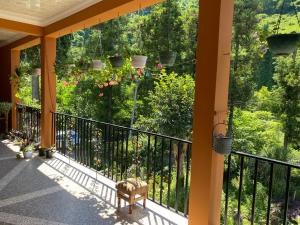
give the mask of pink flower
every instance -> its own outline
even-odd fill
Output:
[[[104,95],[105,94],[101,93],[97,96],[101,97],[104,96]]]
[[[162,69],[162,64],[158,63],[157,66],[158,69]]]
[[[140,67],[137,72],[140,77],[143,73],[142,69]]]
[[[111,81],[107,84],[110,86],[114,85],[113,84],[113,81]]]
[[[104,85],[98,85],[99,88],[102,89],[104,88]]]
[[[102,84],[105,86],[103,87],[106,87],[110,84],[107,83]]]
[[[65,85],[66,87],[70,85],[69,82],[65,81],[63,83],[64,87]]]
[[[76,79],[74,82],[75,87],[76,85],[77,87],[78,82]]]

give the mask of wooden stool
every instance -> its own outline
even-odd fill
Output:
[[[120,209],[121,205],[121,198],[129,203],[129,214],[132,214],[132,207],[134,203],[138,201],[143,199],[143,205],[144,209],[146,206],[146,202],[148,191],[148,184],[140,179],[130,178],[125,181],[121,181],[116,184],[117,191],[118,205],[118,209]],[[136,199],[136,195],[140,195],[137,197]]]

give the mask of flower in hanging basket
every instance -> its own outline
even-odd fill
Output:
[[[103,84],[105,88],[106,87],[110,85],[106,82]]]
[[[140,77],[141,76],[143,75],[143,71],[140,67],[137,71],[137,73]]]
[[[102,97],[104,96],[104,93],[98,93],[100,94],[97,96]]]
[[[104,88],[104,85],[98,85],[99,88],[102,89]]]
[[[78,85],[78,81],[76,79],[74,82],[75,87],[76,86]]]
[[[113,81],[109,81],[108,84],[108,86],[113,86]]]
[[[67,81],[65,81],[64,80],[63,85],[67,87],[68,86],[71,84]]]
[[[163,64],[159,63],[158,62],[157,67],[159,70],[162,69],[162,65]]]

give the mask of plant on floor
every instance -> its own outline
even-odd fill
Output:
[[[55,144],[54,146],[53,144],[51,147],[46,150],[46,157],[47,159],[51,159],[53,156],[54,151],[55,153],[56,148]]]
[[[35,147],[34,143],[29,143],[29,144],[22,146],[21,150],[23,153],[23,155],[25,159],[32,158],[33,150],[34,152]]]
[[[5,120],[5,132],[8,133],[8,119],[9,113],[12,107],[12,104],[8,102],[0,102],[0,115],[3,114],[4,114]]]

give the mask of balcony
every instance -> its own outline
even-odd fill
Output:
[[[188,207],[190,187],[191,157],[191,151],[192,143],[184,140],[120,126],[72,116],[60,113],[54,113],[52,122],[57,152],[54,159],[50,160],[35,159],[30,162],[31,166],[28,181],[24,178],[25,189],[32,190],[38,189],[37,193],[46,198],[54,185],[58,185],[63,192],[62,196],[72,196],[78,199],[78,203],[72,203],[84,208],[92,208],[95,214],[90,215],[90,209],[86,217],[96,221],[109,221],[113,224],[123,221],[129,224],[136,222],[140,224],[188,224]],[[300,185],[293,176],[300,172],[300,166],[285,162],[257,156],[237,151],[233,151],[226,159],[226,163],[224,171],[222,209],[222,224],[232,224],[248,222],[252,224],[260,223],[269,224],[286,223],[296,216],[299,209],[296,195]],[[116,212],[116,197],[115,182],[131,177],[141,176],[149,185],[148,199],[146,211],[139,203],[135,206],[133,216],[128,215],[128,207],[123,207],[120,212]],[[18,130],[33,135],[35,140],[39,142],[40,118],[40,110],[18,104]],[[2,149],[9,157],[3,157],[3,161],[13,161],[17,168],[21,163],[11,159],[15,155],[2,144]],[[70,205],[65,203],[58,204],[61,200],[73,202],[67,197],[58,197],[58,199],[50,199],[47,204],[54,204],[50,209],[56,208],[55,205]],[[42,203],[32,201],[30,210],[36,209],[39,215]],[[53,221],[75,224],[73,221],[69,222],[67,218],[57,216]],[[7,176],[11,182],[17,174],[11,172]],[[22,198],[23,191],[19,193],[9,197]],[[274,193],[275,189],[279,185],[283,188],[278,193]],[[251,202],[244,202],[247,196],[251,196]],[[87,210],[75,209],[83,213],[84,218]],[[9,190],[20,190],[10,186]],[[5,190],[3,194],[5,201],[7,197]],[[262,185],[268,189],[261,191]],[[77,218],[75,213],[70,218]],[[261,180],[266,176],[268,180]],[[6,143],[7,147],[12,145]],[[37,177],[37,173],[42,177]],[[44,217],[48,220],[52,218]]]

